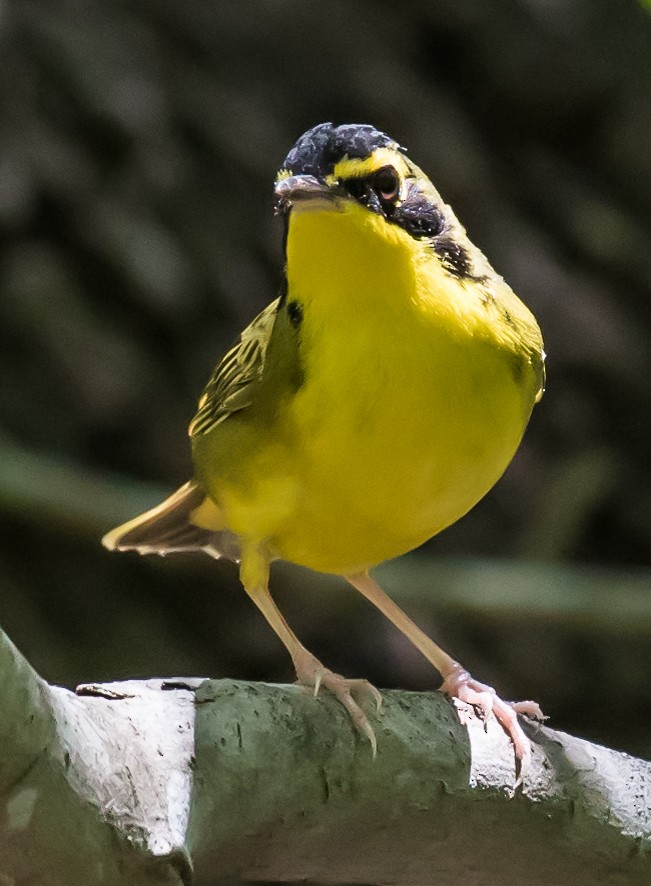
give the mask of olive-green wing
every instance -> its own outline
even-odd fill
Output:
[[[236,345],[227,352],[216,368],[199,401],[198,410],[189,427],[189,433],[191,437],[208,433],[232,414],[240,411],[251,405],[255,399],[265,368],[268,346],[277,316],[280,299],[276,299],[261,312],[242,333]]]
[[[242,333],[239,341],[224,357],[215,370],[200,400],[198,411],[190,426],[189,433],[195,438],[208,433],[230,416],[250,407],[260,395],[264,380],[275,393],[286,391],[290,385],[296,386],[300,381],[295,331],[288,319],[287,312],[278,299],[270,304]],[[223,524],[219,506],[207,496],[199,481],[195,479],[183,486],[161,504],[108,533],[102,541],[108,549],[136,550],[143,554],[152,553],[164,554],[175,551],[202,550],[214,557],[226,556],[234,560],[239,560],[239,540]]]

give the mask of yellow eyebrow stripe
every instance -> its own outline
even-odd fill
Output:
[[[389,148],[379,148],[368,157],[364,159],[350,158],[345,157],[334,166],[332,175],[334,180],[364,177],[385,166],[393,166],[403,179],[408,171],[407,165],[401,154]]]

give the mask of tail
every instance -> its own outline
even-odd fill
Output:
[[[181,487],[159,505],[109,532],[102,538],[102,544],[109,550],[135,550],[142,554],[156,553],[162,555],[175,552],[202,551],[216,558],[223,557],[239,561],[240,549],[237,537],[227,529],[204,528],[195,521],[201,512],[205,520],[207,510],[219,526],[219,512],[217,506],[208,499],[203,491],[193,480]]]

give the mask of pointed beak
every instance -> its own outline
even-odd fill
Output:
[[[276,201],[276,214],[285,214],[293,207],[312,209],[334,208],[334,204],[344,195],[338,189],[330,187],[311,175],[294,175],[277,181],[274,187]]]

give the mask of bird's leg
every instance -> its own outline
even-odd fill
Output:
[[[419,628],[380,587],[368,573],[361,573],[350,576],[346,579],[384,614],[413,644],[434,667],[442,674],[443,680],[441,691],[472,706],[484,720],[493,713],[513,742],[516,757],[520,762],[521,775],[525,772],[531,756],[531,744],[517,720],[517,714],[522,713],[537,719],[544,719],[540,708],[533,702],[509,703],[500,699],[493,688],[478,682]]]
[[[368,739],[375,757],[377,746],[374,731],[366,715],[354,697],[371,696],[379,709],[381,704],[381,696],[378,690],[364,679],[348,679],[328,669],[302,645],[286,621],[272,598],[268,588],[269,574],[269,557],[257,546],[243,544],[240,571],[240,578],[247,593],[256,605],[290,654],[295,668],[299,684],[312,687],[315,698],[322,686],[328,689],[345,708],[358,732]]]

